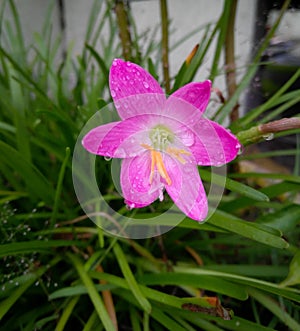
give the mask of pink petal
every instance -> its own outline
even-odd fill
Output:
[[[101,144],[103,140],[103,139],[112,128],[120,123],[121,122],[113,122],[100,126],[99,126],[93,129],[86,134],[82,140],[82,144],[85,149],[91,153],[96,154],[98,154],[103,155],[100,153],[101,149]]]
[[[165,108],[166,108],[164,115],[169,116],[175,120],[176,120],[181,123],[182,126],[192,126],[196,123],[201,120],[202,116],[201,112],[192,104],[187,101],[172,94],[167,100]]]
[[[110,87],[111,95],[117,107],[118,112],[121,118],[124,119],[133,116],[136,112],[136,108],[133,115],[131,112],[130,107],[133,104],[129,102],[126,108],[126,104],[122,103],[118,105],[117,100],[140,94],[160,94],[164,96],[164,93],[158,82],[145,70],[141,67],[135,64],[130,62],[126,62],[120,59],[115,59],[112,64],[110,71],[109,82]]]
[[[139,208],[144,207],[150,204],[157,199],[160,194],[162,190],[162,185],[159,181],[159,179],[156,175],[151,185],[150,184],[151,160],[150,153],[151,152],[147,151],[134,158],[125,159],[122,161],[121,172],[121,177],[120,181],[123,194],[125,202],[129,207],[134,208]]]
[[[149,130],[154,126],[158,124],[161,116],[153,115],[140,115],[138,116],[132,117],[124,120],[120,122],[112,128],[102,140],[100,148],[97,154],[110,157],[123,158],[134,157],[140,154],[145,151],[145,147],[142,146],[145,144],[149,146],[152,144],[149,137]]]
[[[137,94],[122,98],[114,101],[114,104],[117,110],[119,115],[122,119],[126,119],[132,117],[144,114],[161,114],[165,112],[165,108],[166,98],[164,94],[147,93],[143,94]]]
[[[191,104],[198,109],[202,113],[204,112],[208,104],[210,98],[211,90],[211,81],[207,80],[203,82],[194,82],[187,84],[180,88],[171,95],[175,97],[182,99]]]
[[[189,163],[182,164],[175,159],[168,156],[166,156],[165,166],[173,184],[165,186],[168,193],[176,205],[189,217],[195,220],[199,221],[203,221],[207,215],[208,211],[208,205],[205,191],[199,175],[198,170],[195,164]]]
[[[194,144],[188,147],[192,153],[196,160],[197,164],[201,165],[205,165],[220,166],[229,162],[233,160],[237,155],[239,151],[241,146],[239,142],[236,137],[223,127],[217,123],[203,118],[203,119],[196,124],[193,128],[194,140]]]

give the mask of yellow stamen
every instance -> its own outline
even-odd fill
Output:
[[[152,183],[155,169],[155,152],[152,148],[151,150],[151,166],[150,179],[149,177],[150,186]]]
[[[168,147],[166,151],[167,151],[168,154],[173,155],[176,159],[177,157],[177,160],[183,164],[187,163],[186,162],[186,161],[181,155],[181,154],[186,155],[191,155],[191,153],[182,149],[172,148],[173,147]]]
[[[161,176],[161,177],[165,179],[168,185],[171,185],[172,183],[172,182],[168,174],[164,164],[163,161],[161,153],[157,151],[153,150],[151,152],[152,159],[154,156],[155,160],[155,163],[157,167],[158,171]]]
[[[155,150],[150,146],[142,143],[141,146],[148,150],[150,150],[151,154],[151,170],[149,179],[149,183],[152,184],[155,169],[155,165],[157,169],[162,178],[166,180],[167,184],[171,186],[172,182],[168,174],[164,164],[162,156],[160,152]]]

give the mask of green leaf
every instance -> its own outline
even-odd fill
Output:
[[[113,249],[119,265],[126,280],[130,289],[132,292],[134,296],[140,304],[144,311],[148,313],[152,312],[151,311],[151,305],[150,303],[145,297],[141,291],[130,268],[125,255],[118,244],[116,242],[113,247]]]
[[[266,225],[275,229],[277,229],[283,232],[284,233],[295,230],[300,221],[299,217],[300,213],[300,205],[294,204],[281,208],[282,209],[278,210],[273,213],[264,214],[259,218],[257,220],[258,223]]]
[[[58,320],[56,326],[55,331],[61,331],[65,330],[65,327],[74,309],[80,298],[80,296],[76,296],[72,298],[71,299],[64,307],[64,309],[63,309],[59,319]]]
[[[284,248],[288,248],[289,244],[284,239],[280,237],[281,232],[275,230],[266,226],[245,221],[227,213],[216,210],[208,220],[207,222],[214,225],[226,230],[230,232],[236,233],[242,236],[250,239],[256,241],[260,242],[266,245],[283,249]]]
[[[26,184],[27,188],[31,195],[36,200],[41,199],[47,204],[51,205],[53,201],[54,193],[53,189],[51,185],[48,181],[39,171],[34,165],[30,163],[16,150],[4,142],[0,141],[0,162],[5,163],[15,171],[22,177]]]
[[[83,285],[75,285],[77,286],[73,286],[62,288],[50,294],[48,298],[49,300],[53,300],[58,298],[69,297],[85,294],[88,294],[87,288]],[[95,287],[99,292],[112,289],[116,287],[114,285],[106,284],[97,284],[99,285],[95,285]]]
[[[41,252],[51,254],[55,254],[55,251],[50,249],[52,248],[68,246],[77,245],[81,246],[85,244],[79,241],[67,240],[51,240],[47,241],[35,240],[37,241],[31,240],[32,241],[21,242],[17,242],[6,244],[0,245],[0,257],[22,254],[32,253],[37,252]]]
[[[253,199],[257,201],[269,201],[269,197],[265,194],[249,186],[244,184],[225,177],[214,173],[212,176],[209,171],[202,169],[200,169],[200,175],[203,180],[208,181],[212,181],[212,183],[217,185],[222,186],[224,185],[227,189],[238,193],[242,195]]]
[[[62,188],[63,182],[64,177],[66,168],[69,160],[70,154],[70,148],[66,148],[66,153],[65,158],[62,164],[58,177],[57,185],[55,194],[53,210],[51,219],[50,221],[50,225],[52,226],[56,225],[55,224],[58,212],[60,201]]]
[[[169,317],[164,313],[160,310],[156,308],[154,308],[151,314],[151,316],[155,319],[167,329],[165,330],[187,331],[186,330],[186,329],[182,327],[175,321]]]
[[[207,276],[189,275],[178,273],[174,273],[168,272],[170,273],[149,274],[145,274],[138,279],[144,284],[149,285],[171,285],[186,286],[190,286],[207,290],[222,294],[242,300],[245,300],[249,297],[243,286],[237,285],[222,279],[211,276]]]
[[[267,187],[265,187],[259,190],[261,192],[267,195],[270,199],[275,198],[285,193],[290,192],[298,192],[300,189],[300,184],[296,183],[293,183],[284,181],[284,182],[274,184]],[[245,197],[241,197],[228,202],[222,204],[221,209],[226,212],[232,212],[240,209],[247,208],[254,205],[255,201],[251,199]]]
[[[107,312],[104,304],[102,299],[99,295],[94,283],[93,282],[90,277],[85,270],[83,265],[78,257],[73,254],[67,254],[67,255],[69,259],[76,269],[79,275],[81,280],[85,286],[87,290],[89,296],[99,317],[103,324],[106,330],[111,331],[115,331],[114,325],[113,324]]]
[[[266,295],[264,294],[260,291],[253,289],[249,289],[249,294],[262,304],[264,306],[276,316],[291,330],[300,330],[300,324],[294,319],[280,306],[279,302],[274,302],[274,298]]]
[[[283,287],[296,285],[300,284],[300,251],[298,251],[294,256],[290,264],[289,269],[289,273],[286,279],[281,282],[280,285],[281,286]]]
[[[247,285],[245,288],[247,289],[247,286],[250,286],[264,291],[270,293],[285,297],[296,302],[300,302],[300,291],[296,289],[290,288],[283,288],[276,284],[258,279],[243,276],[230,273],[221,272],[213,270],[199,268],[189,266],[183,267],[185,266],[174,266],[173,268],[175,272],[181,273],[185,273],[189,275],[203,275],[220,277],[220,278],[236,282],[239,284]]]

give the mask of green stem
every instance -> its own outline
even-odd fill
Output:
[[[236,82],[235,59],[235,32],[234,30],[236,14],[237,4],[238,0],[232,0],[230,5],[228,23],[226,31],[225,44],[225,55],[226,77],[226,82],[227,86],[228,98],[230,98],[235,93],[237,86]],[[233,108],[230,115],[231,122],[233,122],[239,118],[238,105],[237,103]]]
[[[121,42],[123,52],[123,56],[125,60],[131,60],[132,56],[132,51],[131,46],[132,44],[131,39],[129,22],[127,10],[123,0],[115,0],[115,9],[119,31],[119,34]]]
[[[287,131],[296,129],[300,129],[300,117],[295,117],[293,118],[285,118],[256,126],[253,127],[247,130],[242,131],[237,134],[238,139],[244,146],[255,143],[267,138],[271,135],[275,133]]]
[[[169,66],[169,45],[168,24],[168,17],[167,0],[160,0],[161,16],[162,39],[162,58],[163,70],[164,82],[165,90],[167,94],[170,92],[170,87]]]
[[[219,64],[223,48],[226,38],[226,33],[229,19],[231,4],[232,0],[227,0],[229,1],[224,1],[224,4],[222,13],[218,22],[216,26],[216,28],[219,32],[217,43],[211,68],[211,72],[209,78],[209,79],[213,82],[219,71]]]

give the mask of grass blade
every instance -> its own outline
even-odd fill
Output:
[[[83,265],[77,256],[73,255],[75,254],[67,254],[67,255],[69,259],[76,269],[79,275],[81,280],[85,286],[87,290],[89,296],[99,317],[107,331],[115,331],[115,328],[107,312],[102,299],[99,294],[95,286],[95,285],[88,274],[85,270]]]
[[[145,312],[150,313],[151,311],[151,305],[150,303],[145,297],[140,289],[130,268],[125,255],[121,249],[118,243],[115,243],[113,249],[119,265],[126,280],[130,289],[137,300]]]

